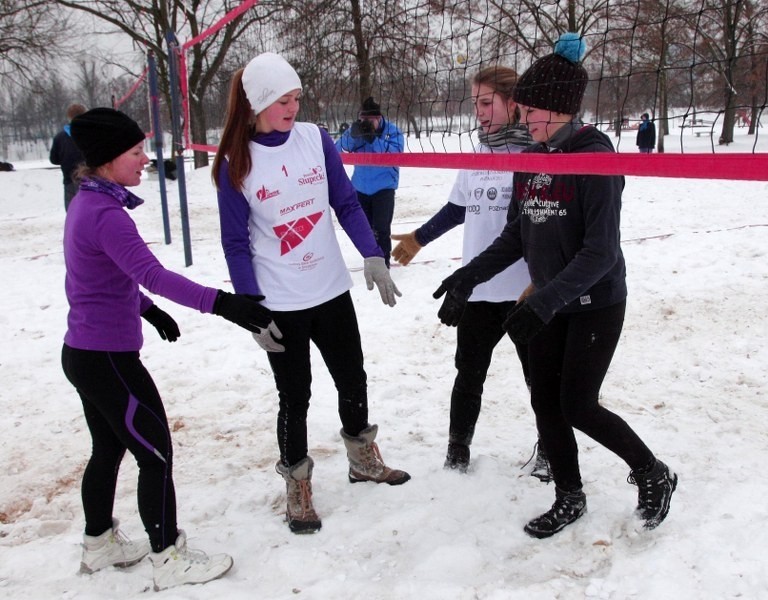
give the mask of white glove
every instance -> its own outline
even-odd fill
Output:
[[[283,336],[274,321],[270,321],[269,325],[265,328],[261,329],[261,331],[252,333],[254,339],[262,349],[268,352],[285,352],[285,347],[276,340],[282,339]]]
[[[396,304],[395,296],[403,296],[392,280],[384,259],[381,257],[369,257],[364,259],[364,276],[368,290],[373,290],[374,284],[377,286],[383,303],[393,308]]]

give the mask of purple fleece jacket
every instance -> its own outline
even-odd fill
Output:
[[[81,190],[73,199],[66,216],[64,229],[65,289],[70,308],[64,342],[72,348],[102,351],[137,351],[142,347],[143,341],[140,315],[154,303],[139,291],[139,285],[153,293],[204,313],[211,313],[217,293],[216,289],[202,286],[164,268],[148,248],[124,206],[126,188],[98,180],[103,185],[104,191]],[[110,186],[116,193],[109,193]]]

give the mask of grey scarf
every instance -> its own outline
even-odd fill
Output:
[[[491,134],[485,133],[482,129],[479,133],[478,138],[480,143],[492,149],[501,148],[506,148],[510,146],[526,147],[532,144],[533,142],[528,130],[524,125],[517,124],[515,125],[508,125],[504,126],[494,133]]]

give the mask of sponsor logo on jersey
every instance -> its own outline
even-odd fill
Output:
[[[256,192],[256,196],[259,201],[263,202],[280,194],[280,190],[270,190],[266,188],[263,184],[262,187]]]
[[[494,201],[497,197],[498,193],[496,187],[492,187],[487,190],[487,196],[490,201]]]
[[[323,211],[321,211],[284,224],[273,227],[275,233],[281,241],[281,255],[285,255],[305,241],[312,231],[323,215]]]
[[[310,207],[314,204],[315,198],[310,198],[310,199],[295,203],[291,205],[286,206],[280,209],[280,217],[290,213],[302,208]]]
[[[480,200],[483,196],[484,190],[483,188],[475,188],[474,193],[474,197],[476,200]]]
[[[322,183],[326,181],[326,175],[325,177],[324,167],[320,166],[312,167],[309,172],[302,175],[298,180],[299,186],[308,185],[314,185]]]

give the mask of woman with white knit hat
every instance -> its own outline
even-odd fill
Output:
[[[302,90],[301,80],[291,65],[278,54],[264,53],[254,58],[232,78],[225,126],[213,166],[213,177],[218,190],[222,243],[233,286],[238,293],[265,295],[264,305],[272,311],[272,324],[253,338],[267,353],[278,391],[277,439],[280,455],[276,468],[287,484],[287,524],[294,533],[317,532],[322,523],[313,506],[311,478],[314,464],[308,452],[307,419],[311,390],[310,342],[318,348],[337,388],[341,433],[349,461],[349,480],[399,485],[411,478],[406,472],[385,466],[375,440],[379,427],[368,423],[368,394],[360,335],[350,291],[352,282],[336,237],[333,214],[364,259],[364,276],[369,290],[376,286],[385,305],[394,306],[400,293],[391,278],[383,256],[330,136],[315,125],[296,121]]]

